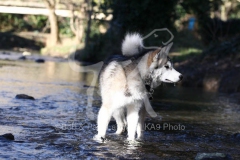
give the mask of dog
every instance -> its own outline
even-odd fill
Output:
[[[149,100],[149,98],[153,92],[153,89],[160,85],[162,82],[169,83],[175,83],[182,80],[183,76],[173,68],[173,66],[168,56],[168,53],[173,43],[171,43],[161,48],[153,50],[144,50],[143,40],[140,34],[136,33],[126,35],[122,43],[122,56],[114,56],[107,60],[100,74],[100,91],[102,99],[102,105],[99,111],[97,121],[97,126],[98,134],[94,136],[94,139],[104,140],[110,119],[113,116],[117,124],[116,134],[121,134],[127,126],[128,132],[128,140],[134,141],[137,132],[137,139],[143,139],[143,128],[145,116],[148,110],[147,105],[149,105],[151,111],[151,106]],[[125,110],[127,111],[125,117]]]

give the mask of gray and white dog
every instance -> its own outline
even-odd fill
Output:
[[[137,138],[140,139],[143,137],[143,129],[144,121],[147,109],[147,105],[151,107],[149,100],[149,95],[153,89],[160,85],[162,82],[171,83],[175,83],[181,80],[183,76],[173,68],[172,64],[168,56],[168,53],[172,45],[172,43],[162,48],[150,51],[144,51],[143,40],[139,33],[134,33],[132,34],[127,34],[122,44],[122,52],[123,56],[113,57],[108,61],[100,74],[100,86],[102,101],[102,105],[98,115],[98,134],[94,136],[94,139],[100,140],[105,138],[107,128],[112,115],[117,122],[117,129],[116,134],[121,134],[127,125],[128,131],[128,140],[135,140],[135,136],[137,132]],[[125,109],[128,111],[125,117]]]

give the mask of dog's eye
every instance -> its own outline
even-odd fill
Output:
[[[158,66],[156,66],[155,69],[158,69]]]
[[[169,69],[169,66],[167,65],[164,67],[167,69]]]

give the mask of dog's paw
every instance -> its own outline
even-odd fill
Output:
[[[114,133],[117,135],[119,135],[123,133],[123,131],[122,130],[118,130]]]
[[[119,135],[125,132],[126,130],[126,125],[122,125],[124,126],[118,126],[117,130],[116,130],[115,134]]]
[[[143,143],[143,141],[138,139],[133,139],[135,140],[131,139],[127,139],[127,144],[130,146],[141,146]]]
[[[141,142],[145,141],[144,140],[144,138],[143,137],[140,137],[136,138],[136,141]]]
[[[132,138],[128,137],[127,140],[130,141],[135,141],[135,138]]]
[[[106,139],[106,138],[99,135],[95,135],[93,138],[94,141],[95,139],[95,141],[103,143]]]

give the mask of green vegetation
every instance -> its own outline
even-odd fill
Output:
[[[42,31],[42,28],[44,28],[46,24],[48,18],[45,16],[37,15],[39,16],[33,15],[24,15],[12,14],[8,14],[2,13],[4,14],[0,14],[0,19],[1,23],[0,28],[2,32],[13,32],[30,31]]]

